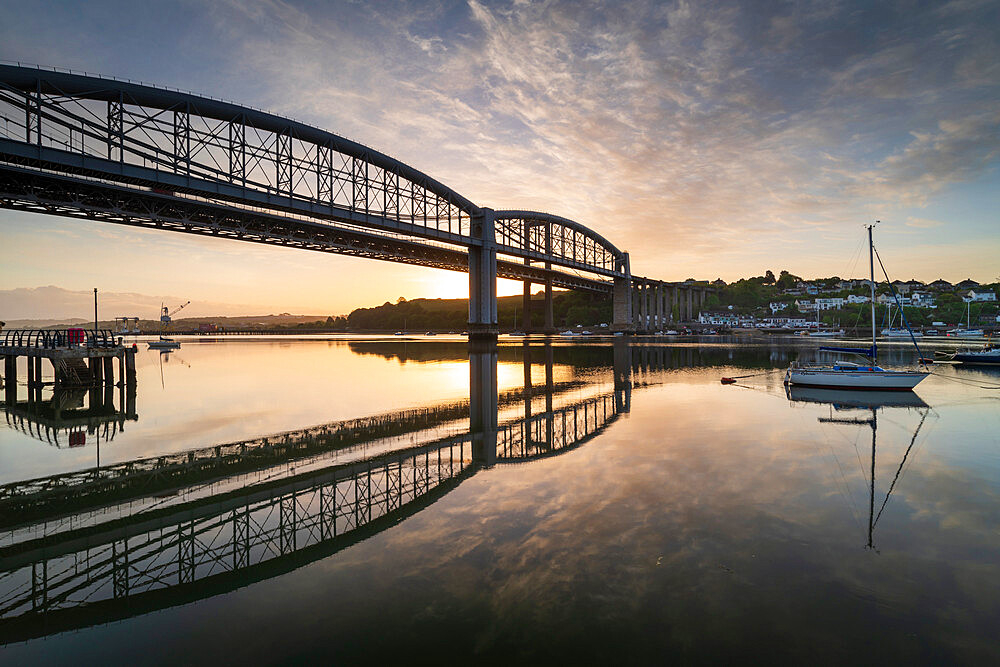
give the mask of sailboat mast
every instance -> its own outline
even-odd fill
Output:
[[[875,289],[874,270],[873,229],[874,225],[868,225],[870,265],[871,308],[872,340],[872,359],[873,365],[876,361],[876,333],[875,310]],[[877,220],[875,224],[879,224]]]

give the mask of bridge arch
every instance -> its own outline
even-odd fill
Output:
[[[312,126],[252,108],[197,95],[108,78],[0,64],[0,152],[24,164],[153,188],[163,192],[188,194],[439,239],[460,242],[468,240],[471,217],[479,210],[471,201],[422,172],[374,149]]]
[[[613,276],[621,273],[628,256],[608,240],[593,230],[575,221],[559,216],[541,212],[518,210],[499,210],[494,212],[496,240],[499,252],[513,251],[523,258],[550,262],[554,260],[563,265],[585,267],[589,270]]]

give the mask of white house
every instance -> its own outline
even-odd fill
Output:
[[[786,328],[804,328],[808,327],[810,323],[804,318],[770,317],[758,322],[756,326],[759,328],[769,328],[773,329]],[[814,327],[816,323],[811,323]]]
[[[784,302],[770,302],[769,305],[772,315],[780,311],[785,310],[788,306],[788,304]]]
[[[859,295],[848,295],[847,299],[847,303],[852,304],[860,304],[867,303],[871,300],[869,296]]]
[[[967,295],[963,300],[971,302],[993,302],[997,301],[996,295],[993,291],[977,292],[974,290],[970,290]]]
[[[703,324],[709,324],[717,326],[726,326],[733,327],[739,325],[739,317],[733,313],[699,312],[699,322]]]
[[[815,310],[822,310],[839,309],[844,305],[845,301],[843,298],[836,297],[838,298],[817,298],[815,302]]]
[[[882,294],[877,296],[876,302],[882,305],[890,304],[894,306],[897,305],[896,298],[891,294]],[[912,305],[910,297],[899,295],[899,303],[903,305],[903,306]]]
[[[810,300],[806,299],[798,299],[794,301],[798,311],[803,313],[817,310],[816,309],[816,304]]]

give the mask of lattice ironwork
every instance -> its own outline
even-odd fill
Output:
[[[45,167],[127,183],[192,193],[217,199],[250,201],[259,206],[348,221],[363,221],[369,225],[432,238],[467,239],[475,205],[431,178],[377,151],[309,126],[261,112],[201,97],[106,79],[12,66],[0,66],[0,152]],[[31,151],[17,150],[31,144]]]
[[[496,211],[495,216],[495,231],[498,251],[536,261],[554,263],[610,276],[621,275],[624,271],[625,256],[623,252],[597,233],[573,221],[548,214],[525,211]]]
[[[468,270],[467,248],[489,242],[475,233],[474,219],[486,211],[430,177],[388,156],[328,132],[267,113],[203,97],[97,77],[0,64],[0,174],[37,181],[52,194],[53,176],[63,176],[59,197],[24,196],[20,190],[6,190],[0,205],[22,210],[334,252],[464,271]],[[506,210],[495,214],[496,250],[503,256],[498,265],[498,277],[610,292],[608,279],[627,274],[627,261],[613,244],[579,223],[547,214]],[[387,236],[409,246],[408,251],[360,250],[355,244],[315,242],[317,236]],[[431,243],[447,244],[452,256],[442,260],[445,251]],[[533,263],[545,265],[518,269],[511,265]],[[554,267],[598,275],[580,276]]]

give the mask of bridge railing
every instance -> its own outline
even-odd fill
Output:
[[[121,337],[117,338],[111,330],[97,330],[78,328],[72,329],[12,329],[3,331],[3,347],[16,348],[30,348],[53,349],[73,347],[100,348],[112,348],[121,345]]]

